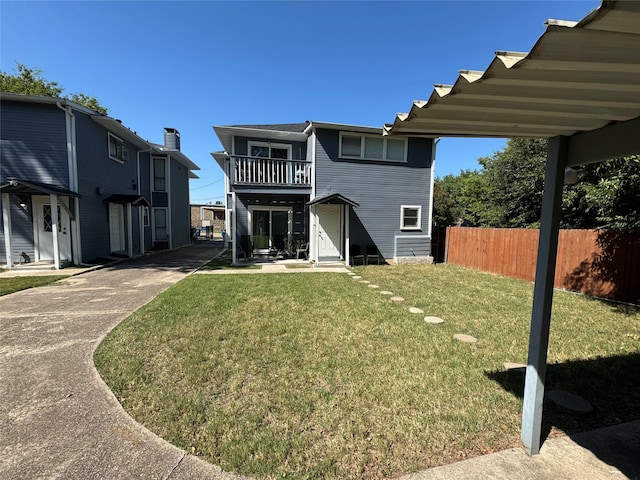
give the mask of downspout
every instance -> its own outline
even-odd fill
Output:
[[[309,242],[310,246],[309,253],[311,258],[309,260],[317,262],[318,260],[317,221],[316,210],[316,206],[314,205],[309,207],[308,211],[309,219],[308,217],[309,225]],[[311,127],[311,175],[312,191],[310,200],[314,200],[316,196],[316,144],[317,140],[316,127]]]
[[[65,118],[67,142],[68,167],[69,181],[69,189],[74,192],[78,193],[79,187],[77,165],[77,148],[76,125],[76,118],[70,107],[63,106],[61,101],[57,101],[56,106],[65,113]],[[82,264],[79,204],[79,196],[72,199],[74,207],[74,214],[69,216],[72,227],[70,228],[72,251],[72,259],[74,264],[78,265]],[[63,207],[66,205],[62,202]]]
[[[432,229],[433,203],[434,194],[433,190],[434,188],[435,174],[434,176],[435,169],[436,153],[436,149],[437,145],[441,139],[441,137],[437,137],[439,138],[434,139],[432,151],[431,165],[430,192],[429,210],[428,213],[428,231],[427,233],[430,238],[432,235]]]

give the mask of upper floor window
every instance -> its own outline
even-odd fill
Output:
[[[153,157],[153,191],[166,191],[166,161],[165,157]]]
[[[261,142],[249,142],[248,145],[250,157],[254,157],[278,159],[291,159],[291,153],[292,149],[291,145],[283,144],[276,144]]]
[[[421,211],[422,207],[418,205],[402,205],[401,208],[401,224],[400,226],[401,230],[421,230]]]
[[[346,133],[340,132],[340,147],[339,156],[342,158],[355,158],[359,159],[403,162],[407,162],[407,140],[405,139],[350,133]]]
[[[128,153],[128,148],[121,139],[110,133],[108,133],[109,153],[109,157],[114,160],[122,163],[129,160]]]

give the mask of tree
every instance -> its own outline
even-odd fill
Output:
[[[504,150],[496,152],[490,157],[482,158],[478,160],[483,167],[483,175],[487,181],[488,197],[493,213],[489,219],[489,225],[496,227],[521,228],[538,228],[540,219],[544,178],[544,172],[547,154],[547,141],[543,139],[532,139],[515,138],[509,139]]]
[[[42,77],[42,70],[29,68],[22,64],[17,63],[17,74],[11,74],[0,70],[0,91],[11,93],[25,94],[30,95],[66,98],[86,107],[104,114],[108,113],[107,108],[101,105],[97,99],[80,93],[71,94],[71,96],[61,96],[64,88],[56,82],[52,82],[47,80]]]
[[[493,206],[488,198],[486,181],[481,171],[464,170],[458,176],[448,175],[436,182],[443,193],[438,198],[434,198],[434,208],[438,205],[438,212],[445,218],[449,217],[453,219],[450,224],[462,224],[472,226],[489,226],[491,216],[494,215]],[[446,203],[442,203],[445,193],[450,200]]]

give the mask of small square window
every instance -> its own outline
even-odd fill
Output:
[[[401,206],[401,230],[421,230],[421,206]]]
[[[109,149],[109,156],[111,159],[121,163],[128,161],[129,157],[128,152],[128,148],[121,139],[109,133],[108,135]]]

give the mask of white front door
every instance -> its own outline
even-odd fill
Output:
[[[118,252],[126,250],[124,222],[123,205],[119,204],[109,203],[109,222],[110,244],[110,248],[111,252]]]
[[[318,233],[318,257],[340,257],[341,234],[340,221],[340,213],[341,205],[327,204],[322,204],[317,206],[318,224],[319,224]]]
[[[52,215],[50,196],[32,196],[35,227],[35,241],[34,250],[36,253],[36,261],[49,260],[54,260],[54,255],[52,225],[53,220]],[[72,261],[70,223],[67,211],[60,204],[57,206],[58,218],[58,238],[61,261]],[[58,197],[58,203],[63,202],[68,208],[68,199],[62,197]]]

